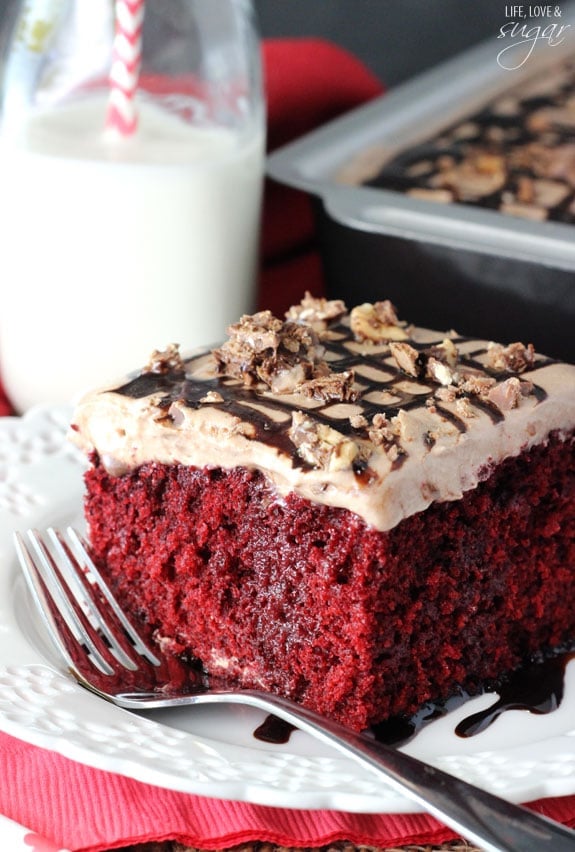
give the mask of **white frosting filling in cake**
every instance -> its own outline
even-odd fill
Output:
[[[456,500],[486,477],[502,461],[546,440],[551,432],[567,437],[575,428],[575,367],[537,357],[516,372],[491,366],[489,342],[449,337],[457,351],[457,365],[443,334],[397,325],[406,333],[394,335],[403,342],[393,352],[388,340],[356,340],[349,331],[349,318],[340,323],[318,334],[326,355],[320,375],[326,364],[336,377],[352,373],[351,391],[338,399],[336,394],[325,399],[312,383],[282,386],[282,393],[273,392],[269,383],[226,375],[215,353],[205,353],[180,362],[161,359],[140,376],[128,378],[124,385],[92,391],[81,400],[74,415],[71,439],[87,453],[96,452],[110,473],[118,476],[148,462],[204,467],[261,469],[280,497],[293,492],[313,502],[348,509],[378,530],[387,530],[436,501]],[[469,390],[466,373],[480,382],[488,376],[487,386]],[[409,363],[415,352],[424,352],[423,361]]]

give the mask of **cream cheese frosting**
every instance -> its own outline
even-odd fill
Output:
[[[487,477],[496,464],[546,440],[552,432],[566,438],[575,428],[575,366],[549,360],[518,343],[508,346],[412,327],[398,321],[389,303],[363,306],[348,313],[344,305],[305,297],[302,310],[292,309],[284,323],[265,311],[234,326],[229,344],[181,358],[176,347],[156,354],[148,366],[119,384],[89,392],[76,407],[70,437],[87,455],[96,452],[111,475],[121,475],[148,462],[203,467],[244,467],[262,470],[280,498],[292,492],[317,503],[346,508],[380,531],[387,530],[436,501],[456,500]]]

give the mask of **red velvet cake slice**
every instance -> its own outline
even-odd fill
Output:
[[[150,625],[158,642],[201,661],[211,676],[224,676],[239,684],[281,693],[359,729],[397,714],[410,714],[429,699],[445,699],[462,687],[473,693],[485,682],[517,667],[534,652],[545,652],[575,640],[575,367],[546,359],[520,343],[502,345],[406,326],[388,302],[360,306],[348,313],[343,303],[307,298],[282,321],[265,312],[241,319],[221,348],[182,359],[176,346],[155,355],[146,368],[117,385],[87,394],[75,412],[72,437],[90,457],[85,507],[92,552],[127,610]]]

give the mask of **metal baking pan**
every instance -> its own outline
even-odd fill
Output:
[[[474,113],[487,104],[530,79],[544,80],[561,61],[575,54],[575,3],[564,7],[561,22],[566,27],[562,43],[553,46],[541,39],[518,69],[506,70],[497,61],[506,40],[493,39],[447,62],[273,153],[268,160],[269,177],[307,192],[314,197],[328,296],[345,299],[348,304],[392,298],[403,318],[415,323],[508,342],[522,340],[553,356],[575,361],[575,226],[551,221],[531,221],[486,209],[458,204],[442,204],[379,188],[341,184],[338,177],[349,162],[373,148],[386,149],[390,156],[415,146]]]

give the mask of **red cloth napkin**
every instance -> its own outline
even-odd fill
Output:
[[[292,847],[316,847],[340,840],[375,846],[440,843],[455,835],[428,815],[367,815],[325,811],[290,810],[210,799],[161,789],[118,775],[93,769],[0,732],[0,812],[30,829],[27,845],[37,850],[53,848],[46,840],[71,850],[94,852],[138,842],[172,840],[203,849],[217,849],[256,840]],[[264,46],[269,125],[269,148],[277,147],[382,92],[382,84],[352,56],[327,42],[307,39],[268,41]],[[304,194],[269,182],[266,188],[263,227],[260,307],[268,307],[280,315],[308,289],[318,296],[323,292],[321,266],[314,240],[313,216],[309,200]],[[545,800],[533,806],[539,811],[567,824],[574,825],[575,797]],[[11,412],[10,404],[0,388],[0,416]]]
[[[317,847],[342,840],[358,845],[393,847],[410,844],[421,845],[441,843],[454,837],[454,833],[426,814],[387,815],[282,809],[183,794],[151,786],[117,775],[92,769],[51,752],[29,746],[6,735],[0,735],[0,772],[4,781],[0,789],[0,811],[33,829],[34,833],[68,849],[96,852],[138,842],[172,840],[200,849],[221,849],[257,840],[288,847]],[[540,813],[569,825],[575,825],[575,800],[575,796],[538,801],[532,807]],[[38,843],[37,852],[46,848]]]

